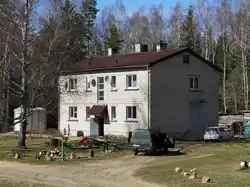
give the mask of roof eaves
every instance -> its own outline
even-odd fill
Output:
[[[96,71],[112,70],[121,69],[125,69],[138,68],[147,67],[150,65],[148,64],[144,65],[146,64],[142,65],[140,65],[128,66],[112,67],[104,68],[92,68],[84,69],[68,70],[61,70],[60,73],[75,73],[79,72],[79,73],[83,72]]]

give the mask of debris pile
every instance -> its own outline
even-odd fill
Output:
[[[179,167],[176,167],[175,170],[176,173],[180,173],[184,176],[189,176],[189,179],[192,180],[197,179],[201,179],[201,183],[207,183],[211,182],[211,181],[210,177],[206,176],[204,176],[201,178],[197,176],[198,170],[195,168],[194,168],[190,170],[189,171],[189,172]]]
[[[52,160],[57,158],[61,158],[62,154],[60,150],[58,149],[57,149],[46,151],[43,149],[36,155],[36,160],[39,160],[43,157],[41,156],[45,156],[45,159],[48,160]],[[50,159],[48,158],[49,156],[50,158]]]

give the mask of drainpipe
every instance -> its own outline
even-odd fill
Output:
[[[148,130],[150,127],[151,120],[150,115],[150,111],[151,113],[150,106],[151,106],[150,103],[151,89],[151,76],[149,68],[149,66],[147,66],[148,78],[148,94],[147,92],[148,96],[147,94],[148,109]]]

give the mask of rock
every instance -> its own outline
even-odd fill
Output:
[[[95,151],[91,150],[89,152],[89,158],[95,157],[94,156],[94,152]]]
[[[16,159],[20,159],[20,154],[19,153],[15,153],[14,158]]]
[[[50,161],[52,161],[52,159],[49,155],[45,155],[45,160]]]
[[[183,172],[184,177],[185,176],[188,176],[190,174],[187,172]]]
[[[194,168],[190,170],[191,173],[196,172],[197,174],[197,170],[198,169]]]
[[[175,170],[176,174],[178,172],[181,172],[182,171],[180,167],[176,167]]]
[[[197,173],[195,172],[193,172],[189,178],[191,180],[195,179],[197,177]]]
[[[202,178],[202,182],[200,183],[204,183],[203,184],[211,182],[211,179],[207,176],[203,176]]]
[[[70,159],[73,159],[71,160],[76,159],[76,155],[75,152],[72,152],[70,155]]]

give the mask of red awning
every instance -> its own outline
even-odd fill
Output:
[[[103,115],[105,111],[107,108],[107,106],[105,105],[93,105],[89,111],[88,114],[96,116],[103,117]]]

